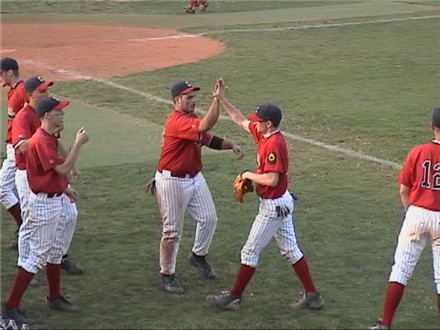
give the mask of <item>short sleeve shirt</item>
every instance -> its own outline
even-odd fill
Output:
[[[431,142],[414,147],[408,154],[403,167],[399,175],[399,183],[404,185],[410,188],[410,204],[434,211],[440,211],[440,143]]]
[[[30,188],[35,193],[43,192],[50,194],[64,192],[69,183],[67,177],[59,175],[54,168],[64,162],[64,158],[58,153],[58,138],[55,136],[48,133],[39,127],[33,136],[30,138],[26,155],[26,163],[27,175]]]
[[[24,106],[27,100],[27,96],[25,90],[23,81],[19,81],[9,90],[7,98],[8,109],[8,113],[7,132],[5,142],[10,144],[12,140],[12,124],[14,119],[17,114]]]
[[[189,175],[194,176],[202,170],[201,151],[201,147],[208,144],[212,137],[209,133],[199,131],[199,126],[201,119],[194,114],[188,114],[173,110],[170,114],[165,124],[162,139],[162,148],[158,168],[159,171],[168,170],[174,174],[183,175]]]
[[[40,125],[40,120],[34,108],[27,104],[22,110],[18,113],[13,121],[11,138],[12,138],[11,142],[15,147],[22,141],[30,139],[39,127]],[[16,167],[21,170],[26,170],[26,162],[25,155],[20,152],[17,148],[15,153],[16,159]]]
[[[285,138],[279,130],[269,136],[265,136],[257,131],[256,124],[255,122],[250,122],[249,129],[255,140],[258,145],[257,154],[257,165],[256,174],[262,174],[272,172],[279,173],[279,180],[277,186],[272,187],[256,184],[256,193],[261,197],[267,199],[275,199],[281,197],[286,191],[288,187],[288,170],[289,162],[287,146]]]

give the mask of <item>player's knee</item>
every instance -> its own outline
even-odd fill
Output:
[[[250,247],[249,246],[245,246],[241,251],[241,264],[247,265],[253,267],[257,267],[259,258],[259,253]]]
[[[281,255],[285,261],[286,260],[289,264],[294,264],[300,260],[303,256],[303,254],[299,248],[297,247],[294,248],[294,249],[286,251],[282,251],[281,254]]]

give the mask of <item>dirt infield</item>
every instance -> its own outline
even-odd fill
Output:
[[[39,75],[51,80],[72,80],[90,77],[106,78],[179,65],[195,62],[221,53],[224,49],[224,45],[220,42],[203,37],[180,33],[173,30],[164,30],[115,26],[107,26],[65,23],[59,24],[1,24],[2,41],[0,55],[15,57],[19,62],[21,76],[26,77],[34,75]]]

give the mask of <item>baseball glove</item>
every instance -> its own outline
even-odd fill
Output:
[[[243,203],[243,198],[246,193],[255,191],[254,190],[254,188],[252,184],[252,181],[248,179],[243,179],[240,175],[235,179],[234,186],[234,195],[236,199],[238,202]]]
[[[154,196],[156,193],[156,182],[155,178],[151,178],[146,184],[145,187],[145,191],[149,194]]]

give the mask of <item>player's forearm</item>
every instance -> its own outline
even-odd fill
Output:
[[[207,112],[200,122],[199,127],[199,131],[201,132],[205,132],[209,130],[214,126],[218,119],[220,114],[218,101],[214,98]]]
[[[410,205],[410,188],[406,186],[401,184],[400,187],[400,191],[399,191],[401,199],[402,204],[405,210],[407,210]]]
[[[237,125],[241,126],[244,120],[245,122],[246,118],[235,106],[233,106],[226,98],[222,97],[220,98],[219,99],[220,103],[225,109],[228,113],[228,114],[231,118]]]
[[[242,174],[242,178],[244,179],[248,179],[260,185],[268,186],[270,187],[274,187],[278,184],[279,178],[279,174],[274,172],[259,174],[247,171]]]
[[[57,166],[56,165],[55,171],[56,169],[57,173],[63,176],[67,176],[75,165],[75,163],[79,155],[81,144],[77,143],[74,143],[71,147],[71,148],[65,159],[64,163]]]

